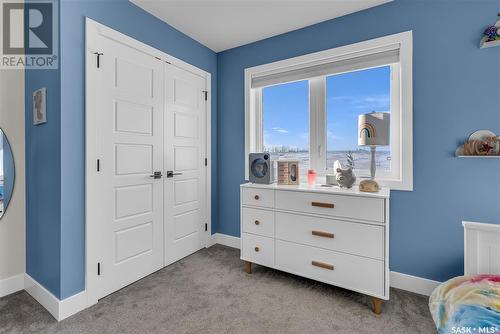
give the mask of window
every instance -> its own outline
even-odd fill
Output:
[[[299,160],[300,169],[302,173],[306,173],[310,165],[309,156],[309,84],[307,80],[300,81],[262,88],[262,103],[263,135],[264,139],[263,150],[270,153],[273,161],[286,159],[289,160]]]
[[[373,68],[339,74],[326,77],[327,149],[327,168],[333,166],[334,161],[338,160],[344,165],[348,164],[348,156],[352,157],[352,161],[356,174],[366,176],[369,169],[371,156],[369,148],[358,146],[357,136],[358,132],[358,115],[373,112],[391,112],[391,66],[383,66],[381,67]],[[376,156],[377,176],[387,176],[391,171],[391,146],[383,147],[377,147]]]
[[[377,172],[375,177],[379,183],[393,189],[412,190],[412,36],[410,31],[377,39],[259,66],[245,70],[245,127],[246,153],[254,152],[269,151],[274,159],[299,160],[301,173],[305,174],[310,167],[316,169],[321,176],[332,171],[334,161],[339,160],[345,165],[350,160],[353,164],[358,180],[369,176],[370,148],[358,146],[358,116],[370,112],[386,112],[390,114],[390,145],[377,148],[376,157]]]

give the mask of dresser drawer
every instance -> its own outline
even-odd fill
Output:
[[[371,295],[381,296],[385,296],[384,267],[384,261],[369,259],[352,255],[344,254],[318,248],[277,240],[276,241],[276,268],[285,271],[295,274],[324,282]]]
[[[241,259],[255,263],[270,267],[274,267],[274,239],[270,238],[246,233],[242,233],[241,246],[242,246],[241,253]]]
[[[263,236],[274,237],[275,233],[275,221],[274,219],[275,215],[274,211],[270,211],[266,210],[243,207],[241,212],[242,228],[243,232],[251,233]]]
[[[241,188],[241,201],[243,205],[247,205],[272,208],[275,203],[274,198],[274,190],[268,189],[253,188],[247,187],[243,187],[245,188]]]
[[[336,195],[320,193],[313,193],[293,191],[276,191],[276,209],[289,210],[308,213],[363,220],[372,221],[383,223],[385,210],[384,205],[384,199],[355,196]]]
[[[319,218],[294,214],[276,212],[276,238],[283,240],[324,248],[341,252],[383,260],[384,259],[385,237],[385,230],[384,226],[377,226],[352,222],[348,222],[325,218]]]

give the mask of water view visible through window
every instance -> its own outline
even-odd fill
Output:
[[[368,170],[370,165],[370,148],[358,146],[358,115],[375,111],[390,112],[390,66],[363,70],[330,76],[326,78],[327,134],[327,168],[331,169],[335,160],[339,160],[345,166],[348,162],[348,155],[352,157],[355,170]],[[376,156],[377,171],[390,171],[390,147],[377,147]]]
[[[335,161],[339,160],[345,167],[351,161],[355,170],[369,170],[371,156],[369,147],[358,147],[358,116],[370,112],[390,112],[391,102],[390,96],[391,72],[390,66],[380,67],[334,75],[326,77],[326,123],[327,156],[325,169],[332,169]],[[264,150],[270,153],[274,160],[298,160],[301,172],[305,172],[310,168],[309,135],[309,80],[298,81],[266,87],[262,89],[262,106]],[[377,171],[391,172],[391,158],[390,147],[377,147],[376,156]]]
[[[299,167],[301,171],[307,171],[310,165],[309,152],[309,84],[307,80],[300,81],[262,88],[262,95],[263,119],[264,143],[264,150],[270,153],[273,160],[299,160]]]

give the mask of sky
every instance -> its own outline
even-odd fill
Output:
[[[358,150],[357,140],[358,115],[374,111],[390,112],[390,66],[346,73],[327,77],[326,91],[328,146],[328,151]],[[263,88],[263,108],[264,142],[265,147],[280,145],[292,147],[309,148],[308,95],[308,82],[306,80]]]

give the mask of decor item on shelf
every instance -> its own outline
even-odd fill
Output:
[[[278,161],[278,184],[283,185],[299,185],[299,161]]]
[[[456,157],[500,157],[500,136],[498,136],[494,133],[488,130],[479,130],[474,132],[465,140],[464,144],[458,147],[456,151]]]
[[[270,154],[268,153],[249,153],[249,181],[253,183],[270,184],[274,182],[274,171]]]
[[[500,18],[496,23],[495,25],[487,27],[483,33],[483,37],[480,42],[480,48],[485,48],[495,46],[500,46]],[[498,17],[500,17],[500,13],[497,13]]]
[[[371,154],[370,173],[371,181],[376,183],[375,179],[376,169],[376,146],[388,146],[390,143],[390,114],[382,112],[372,112],[358,116],[358,146],[369,146],[371,150]],[[375,186],[372,184],[370,186],[365,184],[362,188],[371,189]]]
[[[42,88],[33,92],[33,124],[35,125],[39,125],[47,122],[46,107],[46,88]]]
[[[344,168],[340,167],[336,169],[336,180],[338,184],[341,188],[351,188],[355,182],[356,180],[352,167],[348,167]]]
[[[315,186],[316,184],[316,178],[317,174],[316,170],[312,169],[309,169],[308,172],[308,185],[311,186]]]

